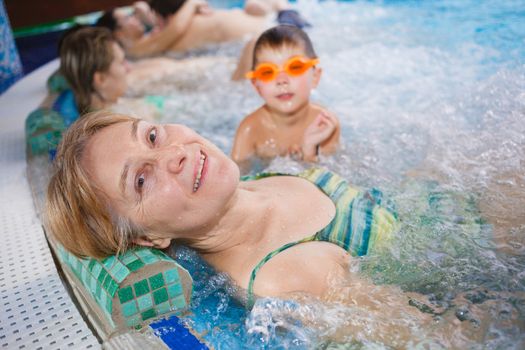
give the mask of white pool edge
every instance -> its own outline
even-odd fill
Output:
[[[9,88],[0,98],[0,167],[2,174],[0,183],[0,348],[19,349],[97,349],[102,347],[84,321],[60,279],[39,220],[35,211],[26,175],[26,165],[24,123],[28,114],[38,106],[47,94],[46,80],[58,66],[58,60],[54,60],[28,75]]]

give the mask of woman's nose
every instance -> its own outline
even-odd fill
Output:
[[[171,146],[162,151],[164,152],[163,156],[165,160],[166,168],[170,173],[178,174],[182,171],[184,167],[185,161],[187,157],[186,153],[183,147],[179,145],[174,145],[176,146]]]

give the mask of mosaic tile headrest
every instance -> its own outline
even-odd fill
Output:
[[[59,246],[59,258],[71,271],[78,279],[87,293],[92,296],[110,323],[116,328],[140,326],[146,320],[169,313],[176,313],[186,310],[190,303],[193,282],[190,274],[173,259],[159,250],[147,248],[136,248],[118,256],[112,256],[102,260],[90,259],[80,259]]]

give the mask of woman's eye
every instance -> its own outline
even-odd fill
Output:
[[[140,190],[142,190],[143,187],[145,182],[145,179],[144,175],[140,175],[137,179],[137,188]]]
[[[155,144],[156,139],[157,135],[157,129],[154,128],[149,131],[148,138],[149,142],[152,142],[150,143]]]

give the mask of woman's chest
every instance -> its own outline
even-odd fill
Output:
[[[241,286],[245,288],[253,269],[269,254],[278,251],[288,244],[299,241],[313,235],[318,231],[329,225],[336,213],[335,204],[316,185],[302,178],[283,176],[276,176],[257,181],[266,182],[265,187],[270,191],[273,198],[272,205],[259,214],[262,219],[259,223],[261,230],[254,229],[251,234],[259,236],[250,244],[246,244],[238,248],[235,253],[228,254],[219,261],[226,266],[231,277]]]
[[[276,221],[281,223],[281,227],[274,227],[271,233],[276,241],[280,239],[287,241],[289,238],[293,240],[300,239],[311,235],[327,226],[336,214],[336,208],[334,202],[314,184],[305,181],[295,188],[290,184],[286,190],[292,192],[288,196],[286,201],[281,202],[280,213]]]
[[[278,177],[277,180],[283,180],[277,185],[268,187],[273,187],[274,204],[271,212],[267,217],[267,221],[265,224],[265,229],[261,234],[261,239],[258,245],[258,254],[253,254],[253,259],[258,261],[271,252],[289,243],[298,241],[313,235],[327,226],[332,220],[336,214],[336,209],[333,201],[315,185],[306,180],[294,177]]]

